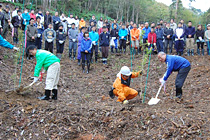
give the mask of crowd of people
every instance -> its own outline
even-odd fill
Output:
[[[72,14],[68,18],[63,12],[60,17],[57,11],[53,17],[47,10],[45,16],[40,9],[37,14],[32,10],[25,9],[23,13],[17,6],[13,12],[10,11],[10,7],[6,5],[4,10],[0,4],[0,45],[17,50],[19,49],[5,40],[10,29],[12,30],[13,42],[16,46],[19,42],[19,30],[24,31],[26,38],[26,55],[27,59],[32,59],[35,57],[37,62],[34,73],[34,83],[38,81],[41,69],[44,67],[43,73],[47,70],[46,84],[45,91],[45,96],[39,98],[43,100],[49,100],[52,91],[52,99],[57,100],[57,88],[60,72],[60,62],[64,49],[66,38],[68,38],[69,54],[70,61],[78,60],[78,65],[82,65],[82,70],[85,74],[85,65],[87,65],[87,73],[89,73],[90,67],[90,63],[98,63],[98,58],[99,52],[101,52],[103,64],[107,65],[107,60],[109,53],[109,48],[111,48],[111,53],[117,53],[126,54],[126,48],[129,46],[131,54],[138,55],[145,51],[146,48],[152,50],[152,54],[158,53],[159,60],[168,64],[166,73],[160,81],[163,86],[172,71],[179,71],[176,81],[176,97],[181,99],[182,93],[182,87],[187,76],[191,68],[189,61],[182,57],[185,48],[188,56],[194,56],[195,54],[196,44],[197,46],[197,55],[205,55],[205,50],[204,45],[206,42],[207,48],[207,54],[210,55],[210,24],[206,25],[208,29],[204,30],[202,25],[197,25],[197,29],[192,26],[192,22],[189,20],[187,26],[182,19],[177,25],[172,18],[168,23],[161,20],[157,23],[151,23],[151,25],[147,22],[138,24],[131,21],[124,24],[122,22],[118,23],[117,20],[110,22],[101,18],[97,21],[95,16],[93,15],[89,22],[85,21],[83,17],[80,19]],[[142,74],[142,70],[133,74],[128,67],[124,66],[118,74],[116,80],[110,93],[110,97],[118,96],[118,101],[127,104],[129,100],[137,96],[138,92],[135,90],[130,88],[130,82],[131,78],[135,78]],[[174,49],[175,49],[178,56],[167,55],[172,54]],[[56,46],[56,55],[53,54],[54,46],[54,42]],[[42,41],[44,41],[44,47],[42,47]],[[95,59],[93,56],[95,53]]]

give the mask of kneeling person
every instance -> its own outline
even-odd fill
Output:
[[[129,68],[127,66],[123,66],[120,71],[117,75],[117,79],[115,81],[113,85],[114,90],[113,91],[114,95],[118,97],[118,102],[122,102],[123,104],[127,104],[128,102],[128,100],[132,99],[138,95],[138,92],[135,90],[131,88],[130,87],[131,78],[135,78],[139,76],[142,72],[141,71],[137,72],[131,72]]]
[[[45,91],[45,96],[41,97],[39,97],[39,99],[44,100],[49,100],[50,98],[51,90],[53,94],[52,97],[52,99],[57,100],[57,93],[58,93],[57,89],[57,85],[59,80],[60,72],[60,59],[58,58],[53,54],[48,51],[44,50],[37,50],[35,45],[30,45],[28,49],[30,54],[36,57],[36,61],[37,61],[35,68],[34,75],[34,83],[38,81],[39,74],[41,70],[42,67],[44,67],[44,71],[47,70],[46,84]]]

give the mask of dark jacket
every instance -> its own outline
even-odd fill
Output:
[[[110,35],[112,37],[118,37],[118,31],[119,33],[118,29],[112,29]]]
[[[10,13],[6,11],[4,11],[4,27],[5,25],[8,26],[8,20],[11,20],[10,15]]]
[[[201,38],[204,39],[204,34],[205,34],[204,30],[196,30],[196,39],[199,39],[199,37],[203,37]]]
[[[33,41],[35,42],[36,37],[37,39],[37,32],[38,34],[37,29],[34,25],[28,25],[27,28],[27,41]],[[33,35],[35,39],[33,40],[32,37]]]
[[[16,28],[21,27],[21,25],[23,21],[22,17],[20,15],[20,20],[18,16],[19,15],[13,17],[11,22],[14,27]]]
[[[103,46],[108,47],[109,45],[110,38],[110,34],[107,32],[102,32],[99,37],[100,45],[101,46]]]
[[[39,24],[35,23],[34,25],[37,29],[39,35],[40,33],[41,35],[39,38],[42,38],[42,34],[43,34],[44,30],[44,28],[42,24],[41,23]]]
[[[162,28],[158,29],[157,27],[156,32],[155,30],[157,40],[161,39],[162,41],[163,39],[163,29]]]
[[[56,33],[56,41],[60,41],[58,40],[65,41],[66,39],[66,34],[62,31],[57,30]]]
[[[91,53],[92,45],[92,40],[91,42],[90,38],[85,39],[87,38],[83,38],[83,39],[81,43],[81,52],[85,52],[87,49],[88,53]]]
[[[94,22],[95,27],[97,23],[96,19],[93,20],[92,17],[89,21],[89,25],[91,25],[91,22]]]
[[[169,34],[170,36],[170,41],[172,39],[173,33],[173,29],[172,28],[168,28],[166,27],[163,32],[164,38],[168,40],[169,40],[167,37]]]
[[[195,32],[195,27],[189,27],[187,28],[186,28],[185,32],[186,38],[189,38],[188,35],[191,35],[191,38],[194,38]]]
[[[44,23],[45,27],[48,26],[49,23],[52,23],[52,19],[51,15],[45,15],[44,18]]]

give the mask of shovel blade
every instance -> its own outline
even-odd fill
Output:
[[[149,102],[148,103],[149,105],[153,105],[157,104],[160,100],[161,99],[155,98],[151,98]]]

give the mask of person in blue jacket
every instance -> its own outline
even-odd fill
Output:
[[[156,33],[155,31],[156,35],[156,43],[158,52],[164,51],[163,50],[163,28],[162,30],[161,25],[159,22],[157,25]]]
[[[120,45],[119,50],[120,48],[120,53],[122,53],[122,49],[123,47],[123,51],[125,55],[126,49],[126,43],[128,32],[125,28],[125,26],[123,23],[122,27],[123,28],[119,30],[119,41]]]
[[[96,33],[96,26],[93,26],[92,29],[91,33],[90,31],[89,34],[90,38],[92,42],[91,59],[90,57],[91,63],[93,63],[93,58],[92,60],[94,50],[95,52],[95,61],[97,64],[98,50],[98,45],[99,35],[97,31]]]
[[[28,25],[29,25],[30,16],[28,12],[28,9],[25,9],[24,13],[22,15],[23,21],[22,25],[22,29],[25,30],[27,26]]]
[[[161,62],[165,62],[167,65],[167,70],[163,77],[163,78],[160,79],[161,84],[164,85],[170,75],[173,71],[177,71],[178,73],[178,74],[175,81],[176,91],[176,97],[180,99],[181,99],[182,95],[182,88],[186,78],[191,68],[191,66],[190,62],[186,59],[180,56],[171,55],[167,55],[163,52],[159,52],[161,53],[158,53],[158,58]]]
[[[13,49],[17,51],[20,49],[16,47],[11,44],[7,41],[0,35],[0,46],[7,48]]]
[[[143,44],[146,44],[145,48],[146,47],[149,47],[147,45],[148,43],[147,42],[148,38],[148,34],[151,32],[151,28],[149,27],[149,23],[147,22],[146,21],[145,26],[143,29],[144,33],[143,38]]]
[[[41,22],[41,17],[39,16],[37,17],[36,18],[36,23],[34,25],[37,29],[38,32],[37,37],[35,42],[36,42],[37,49],[42,49],[42,35],[44,31],[44,27],[41,23],[40,20]]]
[[[89,73],[90,65],[90,59],[91,55],[92,43],[91,39],[89,37],[89,32],[85,32],[83,38],[82,42],[81,43],[81,51],[82,61],[82,65],[83,73],[85,73],[85,57],[87,60],[87,74]]]

